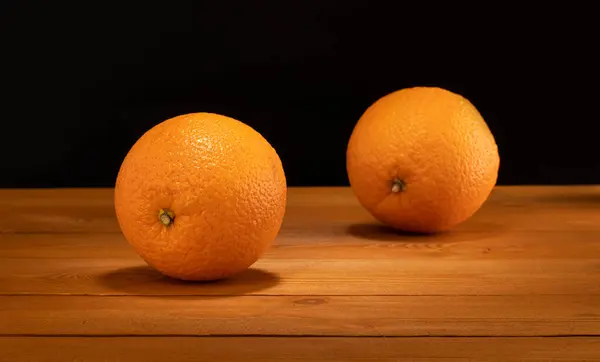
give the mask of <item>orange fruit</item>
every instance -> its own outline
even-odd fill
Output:
[[[462,96],[445,89],[434,87],[414,87],[399,90],[386,95],[375,102],[364,112],[356,124],[350,137],[347,148],[347,172],[351,188],[359,201],[376,219],[394,228],[414,233],[434,233],[448,230],[471,217],[483,205],[497,182],[500,159],[496,142],[484,119],[472,103]]]
[[[225,278],[245,270],[255,263],[270,246],[278,234],[284,216],[287,188],[283,167],[277,153],[262,135],[242,122],[222,115],[207,113],[194,113],[174,117],[156,125],[140,137],[124,158],[117,177],[114,196],[116,215],[123,234],[139,255],[151,266],[162,273],[176,279],[205,281]]]

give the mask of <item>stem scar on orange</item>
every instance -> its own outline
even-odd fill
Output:
[[[284,217],[287,191],[285,174],[279,157],[267,140],[249,126],[237,120],[221,115],[209,113],[193,113],[175,117],[158,124],[141,136],[129,151],[120,167],[115,186],[115,210],[120,227],[126,239],[147,263],[165,275],[181,280],[215,280],[225,278],[245,270],[257,261],[270,246],[278,234]]]
[[[489,127],[473,104],[462,96],[438,87],[414,87],[395,91],[377,100],[362,115],[356,124],[348,142],[346,164],[350,186],[360,203],[379,221],[392,227],[409,232],[430,233],[445,231],[470,218],[485,202],[496,184],[500,161],[498,148]]]

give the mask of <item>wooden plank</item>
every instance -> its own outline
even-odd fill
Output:
[[[59,233],[116,232],[120,231],[115,215],[113,205],[113,189],[0,189],[0,233]]]
[[[600,231],[600,215],[597,211],[600,200],[600,186],[561,187],[555,186],[500,186],[495,189],[490,198],[479,212],[466,222],[457,227],[454,231],[467,232],[487,232],[504,233],[517,230],[528,231],[581,230]],[[0,233],[120,233],[114,214],[112,189],[66,189],[24,190],[2,189],[0,193]],[[319,224],[323,227],[342,224],[353,228],[371,227],[375,221],[359,204],[349,188],[343,187],[325,188],[289,188],[288,205],[284,227],[309,235],[311,229]]]
[[[364,362],[381,361],[393,362],[404,361],[501,362],[544,361],[595,362],[600,360],[600,339],[587,337],[569,338],[358,338],[338,338],[218,337],[148,337],[106,338],[66,337],[62,338],[44,337],[0,337],[0,349],[4,360],[14,362],[26,361],[47,362],[80,361],[92,362],[123,361],[133,362],[176,361],[180,362],[223,361],[233,362],[244,361],[305,361],[334,362],[355,360]]]
[[[271,249],[264,255],[266,259],[377,259],[492,260],[534,260],[537,264],[550,259],[600,259],[600,232],[588,231],[523,232],[517,231],[508,234],[464,233],[460,232],[423,236],[414,236],[393,234],[375,227],[349,231],[341,227],[332,226],[326,229],[311,229],[312,235],[305,238],[290,230],[283,229]],[[121,234],[2,234],[0,238],[0,259],[95,259],[102,258],[138,260],[138,256]]]
[[[0,297],[0,335],[148,335],[274,335],[317,336],[533,336],[600,335],[600,296],[466,296],[455,297],[443,296],[417,297],[347,296],[320,297],[308,296],[241,296],[234,298],[206,297],[128,297],[32,296],[26,297]]]
[[[0,294],[82,294],[127,295],[149,294],[208,295],[248,294],[291,295],[317,294],[330,295],[358,294],[367,295],[443,295],[518,294],[600,294],[600,245],[596,232],[572,232],[536,233],[514,232],[509,240],[500,235],[473,239],[445,236],[423,237],[402,237],[395,241],[364,238],[340,233],[308,240],[283,234],[274,248],[247,273],[223,282],[207,284],[179,283],[164,277],[146,266],[120,235],[44,235],[16,234],[0,236]]]
[[[520,295],[543,294],[576,295],[600,295],[600,261],[596,259],[562,259],[539,261],[534,259],[498,260],[482,259],[464,260],[425,258],[369,259],[367,252],[364,259],[262,259],[245,272],[235,277],[215,283],[184,283],[165,277],[145,265],[142,260],[133,259],[0,259],[0,295],[54,294],[91,295],[242,295],[246,294],[269,295]]]
[[[44,260],[4,260],[0,266],[0,294],[71,294],[138,295],[170,294],[181,295],[233,295],[248,294],[289,295],[353,295],[486,295],[509,294],[600,294],[599,263],[574,260],[566,261],[555,261],[538,264],[528,261],[496,261],[484,260],[435,262],[423,260],[353,260],[263,259],[253,268],[235,278],[216,283],[181,283],[162,276],[140,262],[124,260],[66,260],[60,263]]]

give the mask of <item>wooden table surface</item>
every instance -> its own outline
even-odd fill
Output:
[[[448,233],[431,236],[400,235],[378,224],[357,202],[348,188],[291,188],[284,225],[272,249],[248,271],[235,278],[215,283],[185,283],[166,278],[146,266],[124,239],[115,220],[111,189],[29,190],[0,190],[0,361],[315,361],[600,361],[600,186],[562,187],[497,187],[488,202],[475,216]]]

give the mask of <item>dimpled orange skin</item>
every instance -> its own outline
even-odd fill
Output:
[[[487,200],[497,181],[500,159],[496,142],[486,123],[476,108],[466,98],[447,90],[436,87],[413,87],[393,92],[379,99],[367,109],[356,124],[349,141],[347,151],[347,171],[351,187],[359,202],[378,220],[394,228],[414,233],[433,233],[446,231],[470,218]],[[403,185],[398,184],[395,188],[394,180],[401,180]]]
[[[286,181],[281,161],[276,152],[260,134],[246,124],[225,116],[208,113],[194,113],[171,118],[150,129],[134,144],[121,165],[115,187],[115,209],[120,227],[126,239],[148,264],[167,276],[183,280],[207,281],[226,278],[245,270],[258,260],[276,238],[283,220],[286,202]],[[159,219],[160,209],[169,209],[174,215],[171,225],[165,226]]]

